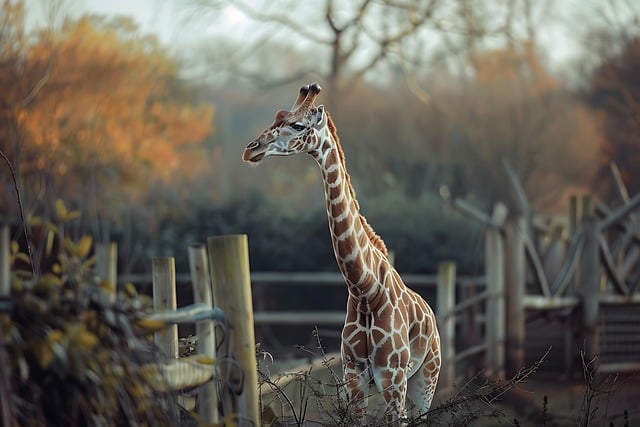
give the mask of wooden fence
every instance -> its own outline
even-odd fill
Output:
[[[152,277],[154,312],[144,322],[160,330],[153,335],[158,350],[164,353],[157,362],[151,362],[144,367],[157,374],[153,383],[158,390],[182,390],[198,386],[198,411],[203,425],[216,425],[222,421],[236,425],[260,425],[251,289],[249,275],[247,235],[209,237],[207,246],[196,245],[189,248],[189,256],[194,304],[178,308],[176,302],[176,276],[174,258],[156,258],[152,264]],[[109,284],[107,295],[110,303],[117,304],[117,251],[115,243],[95,247],[97,272],[101,285]],[[10,233],[8,226],[0,226],[0,315],[11,311]],[[178,342],[177,325],[195,323],[198,337],[197,354],[178,359]],[[223,332],[217,337],[216,331]]]
[[[440,383],[452,385],[461,374],[474,369],[484,369],[488,374],[500,376],[504,371],[504,281],[492,280],[488,289],[485,276],[457,276],[455,262],[442,262],[436,275],[407,274],[401,276],[406,284],[423,295],[437,313],[444,359]],[[291,335],[291,328],[316,326],[320,327],[324,338],[338,337],[345,318],[346,287],[341,273],[321,272],[255,272],[250,274],[253,297],[253,317],[256,330],[263,328],[274,328],[270,335],[278,335],[280,331],[288,331],[284,335]],[[289,289],[313,290],[325,298],[329,295],[336,295],[340,300],[336,310],[317,309],[310,304],[302,310],[298,307],[287,307],[287,301],[278,301],[278,308],[274,309],[264,302],[269,293],[285,288],[284,294],[291,296]],[[120,276],[121,284],[129,282],[141,286],[149,282],[149,276],[143,275]],[[491,272],[497,276],[503,258],[495,255],[488,256],[487,262]],[[189,274],[177,274],[177,282],[184,288],[190,283]],[[494,238],[491,244],[500,245],[491,232],[487,238]]]
[[[602,324],[605,306],[640,304],[639,285],[640,236],[633,211],[640,205],[640,194],[613,211],[586,198],[571,198],[570,228],[573,232],[563,251],[562,262],[551,277],[547,254],[554,238],[540,236],[540,228],[527,216],[509,216],[504,206],[498,204],[489,216],[460,201],[456,201],[457,207],[485,225],[485,271],[483,277],[457,277],[455,264],[447,262],[441,264],[437,276],[402,275],[406,284],[422,293],[436,293],[428,299],[436,310],[441,334],[443,359],[442,384],[451,385],[468,369],[475,374],[480,367],[491,377],[498,378],[514,374],[525,365],[527,326],[532,321],[528,314],[543,312],[562,317],[567,330],[578,321],[580,334],[573,337],[574,341],[585,340],[589,357],[597,354],[608,341],[602,334],[608,330]],[[116,249],[114,244],[96,247],[97,271],[109,281],[141,283],[152,281],[156,313],[151,318],[173,324],[196,322],[199,351],[216,362],[216,369],[205,372],[210,380],[216,373],[219,378],[200,387],[200,408],[203,419],[218,423],[217,398],[221,399],[224,414],[238,414],[250,423],[258,420],[257,382],[254,325],[327,325],[338,327],[344,323],[344,310],[270,310],[259,301],[254,308],[252,292],[259,294],[261,288],[292,285],[310,287],[345,286],[339,273],[249,273],[247,236],[210,237],[207,246],[189,247],[190,275],[176,274],[172,258],[154,259],[152,276],[118,276],[115,265]],[[167,351],[167,358],[176,360],[178,339],[176,328],[172,326],[156,337],[156,342]],[[0,227],[0,281],[8,282],[8,230]],[[194,305],[176,308],[176,282],[193,284]],[[622,364],[614,360],[602,365],[603,370],[640,370],[639,353]],[[224,339],[216,341],[214,324],[225,324]],[[187,374],[178,374],[175,383],[185,384]],[[634,328],[626,328],[624,333],[639,335]],[[213,301],[223,312],[212,308]],[[165,369],[167,375],[176,370]]]

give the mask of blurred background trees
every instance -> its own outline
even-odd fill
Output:
[[[335,119],[363,212],[396,253],[397,264],[403,271],[428,272],[443,258],[455,258],[471,270],[482,253],[481,232],[447,207],[451,197],[465,197],[484,210],[501,200],[513,211],[519,209],[501,162],[506,159],[516,171],[535,210],[550,213],[564,212],[568,192],[596,192],[605,199],[611,190],[608,164],[616,161],[630,190],[638,191],[638,120],[637,65],[640,60],[639,7],[629,0],[589,0],[590,9],[530,0],[484,2],[440,0],[411,1],[391,0],[344,2],[321,0],[311,2],[199,0],[171,3],[181,32],[190,34],[188,46],[168,46],[155,35],[143,33],[131,17],[62,14],[44,26],[25,25],[24,1],[3,0],[0,33],[0,147],[16,169],[28,212],[44,215],[58,196],[84,213],[77,225],[104,240],[117,237],[129,270],[147,267],[150,255],[183,255],[184,245],[214,233],[249,232],[253,268],[278,270],[333,269],[318,167],[306,157],[272,159],[258,168],[248,168],[239,160],[243,147],[270,123],[276,110],[290,106],[299,85],[317,80],[325,89],[321,99]],[[3,199],[0,210],[5,219],[17,218],[11,178],[3,166],[0,182]],[[556,53],[563,48],[554,36],[564,31],[565,59]]]

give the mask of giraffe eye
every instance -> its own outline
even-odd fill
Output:
[[[298,123],[294,123],[290,125],[290,127],[297,131],[301,131],[305,129],[305,126],[302,125]]]

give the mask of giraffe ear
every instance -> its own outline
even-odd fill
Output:
[[[319,105],[317,108],[315,115],[314,113],[314,118],[313,127],[317,129],[321,129],[325,126],[327,122],[327,118],[325,110],[323,105]]]

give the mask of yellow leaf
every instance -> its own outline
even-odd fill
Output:
[[[37,226],[42,224],[43,222],[42,218],[38,216],[31,216],[29,219],[29,224],[32,226]]]
[[[60,220],[62,220],[67,216],[68,212],[64,202],[62,199],[57,199],[55,203],[55,209],[57,216]]]
[[[137,296],[137,290],[135,286],[131,283],[129,282],[124,285],[124,291],[126,295],[133,298]]]
[[[233,413],[224,417],[222,421],[221,422],[224,427],[238,427],[238,422],[239,418],[237,413]]]
[[[88,269],[93,266],[96,262],[96,258],[97,257],[93,256],[89,258],[82,264],[83,269]]]
[[[138,326],[150,332],[154,332],[159,331],[164,329],[168,326],[165,321],[155,319],[143,318],[136,322]]]
[[[31,262],[31,261],[28,255],[24,253],[20,252],[15,255],[15,259],[17,260],[21,260],[26,263],[30,264]]]
[[[115,286],[110,282],[106,280],[102,280],[99,284],[99,286],[101,289],[110,293],[114,293],[115,291]]]
[[[31,279],[33,273],[31,271],[19,269],[17,270],[14,271],[14,272],[18,277],[26,279]]]
[[[72,255],[75,254],[76,250],[76,246],[73,241],[69,238],[65,238],[64,245],[65,249],[68,253]]]
[[[63,219],[62,217],[62,221],[66,222],[69,221],[76,219],[80,217],[80,211],[78,210],[73,210],[75,211],[68,212],[66,216]]]
[[[47,233],[47,238],[46,242],[45,253],[47,257],[51,254],[53,248],[54,238],[54,234],[50,229]]]
[[[60,264],[56,263],[52,265],[51,270],[52,272],[56,274],[60,274],[62,272],[62,268],[61,268]]]
[[[75,248],[75,255],[81,258],[85,258],[88,254],[91,249],[93,242],[93,238],[89,235],[85,235],[76,243]]]
[[[63,282],[60,278],[55,275],[51,273],[45,273],[39,281],[38,284],[48,287],[60,286],[64,283]]]
[[[34,355],[38,363],[42,369],[47,369],[49,365],[50,365],[54,358],[54,353],[51,347],[47,342],[42,341],[38,341],[33,344],[33,349]]]
[[[51,232],[57,233],[59,230],[58,226],[48,221],[42,222],[42,224],[43,227]]]
[[[10,250],[11,254],[15,254],[19,252],[20,246],[19,248],[19,243],[16,241],[11,241],[10,248]]]
[[[48,341],[51,343],[60,343],[64,338],[64,334],[61,330],[57,329],[54,329],[48,332]]]
[[[198,355],[195,359],[196,362],[201,364],[208,365],[215,365],[215,360],[205,355]]]
[[[98,337],[94,334],[88,331],[81,331],[76,337],[75,342],[85,349],[89,350],[95,347],[99,343]]]

